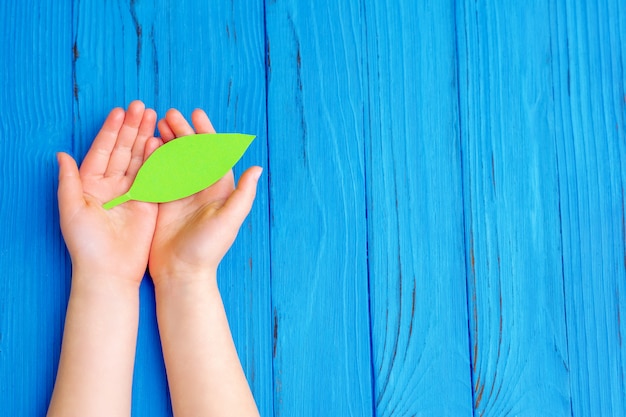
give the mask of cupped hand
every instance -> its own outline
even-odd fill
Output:
[[[204,279],[214,276],[219,263],[234,241],[241,225],[251,209],[255,196],[258,179],[262,171],[261,167],[252,167],[243,173],[235,190],[232,170],[216,183],[202,191],[183,199],[161,204],[159,208],[155,232],[149,258],[149,270],[156,286],[164,282]],[[195,110],[191,116],[195,131],[177,110],[171,109],[158,124],[162,142],[165,143],[178,137],[199,133],[216,133],[207,115],[201,110]]]
[[[80,275],[112,280],[120,280],[139,285],[146,268],[152,239],[154,232],[158,209],[156,204],[130,201],[108,210],[101,207],[104,203],[128,191],[145,159],[159,144],[153,137],[157,118],[155,111],[146,108],[140,101],[133,101],[125,112],[122,108],[113,109],[108,116],[79,169],[73,158],[64,152],[58,154],[60,172],[58,193],[61,227],[72,261],[74,272],[81,271]]]

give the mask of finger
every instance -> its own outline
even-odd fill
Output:
[[[106,170],[104,175],[105,177],[120,176],[124,176],[129,167],[132,155],[132,150],[137,138],[139,127],[143,118],[145,106],[142,102],[137,100],[132,102],[129,106],[122,126],[120,130]]]
[[[178,110],[174,109],[170,109],[166,114],[165,119],[169,127],[174,134],[174,137],[178,137],[190,135],[194,134],[195,132],[191,126],[184,117]]]
[[[144,151],[144,161],[159,147],[163,144],[163,142],[160,138],[153,137],[147,140]]]
[[[175,134],[169,126],[166,119],[161,119],[158,123],[157,125],[161,138],[164,143],[169,141],[175,138]]]
[[[196,109],[192,114],[192,122],[194,126],[197,133],[216,133],[216,132],[210,120],[204,111],[200,109]]]
[[[239,181],[237,188],[232,193],[221,209],[219,216],[223,216],[225,223],[230,225],[235,228],[235,233],[239,228],[251,209],[256,195],[256,191],[259,178],[262,173],[262,168],[257,166],[250,168],[243,173]]]
[[[59,210],[61,219],[69,219],[74,211],[84,203],[82,183],[77,165],[74,159],[69,155],[60,151],[57,156],[59,167],[59,179],[58,192]]]
[[[100,176],[104,175],[117,139],[121,127],[124,121],[125,111],[121,108],[114,108],[109,114],[103,125],[92,144],[80,167],[80,174],[88,176]]]
[[[155,130],[157,116],[155,111],[151,109],[145,109],[141,123],[138,130],[137,138],[133,146],[131,159],[126,175],[132,178],[134,178],[145,159],[144,157],[145,153],[145,148],[149,139],[153,138]]]

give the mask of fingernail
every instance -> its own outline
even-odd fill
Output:
[[[263,170],[263,168],[262,167],[258,167],[261,169],[258,169],[255,175],[255,180],[259,181],[258,180],[262,174]]]

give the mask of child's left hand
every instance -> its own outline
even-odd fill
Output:
[[[156,288],[165,282],[197,281],[201,277],[200,281],[211,280],[207,277],[215,277],[218,265],[234,241],[242,223],[250,211],[256,194],[257,182],[262,171],[261,167],[252,167],[243,173],[236,189],[232,169],[213,185],[189,197],[160,205],[149,260],[149,270]],[[171,109],[158,125],[164,143],[182,136],[191,135],[195,133],[216,133],[205,112],[198,109],[193,112],[192,119],[195,131],[178,110]]]
[[[101,205],[107,201],[124,193],[128,190],[145,158],[158,147],[159,141],[153,138],[157,114],[151,109],[146,109],[141,101],[133,101],[126,112],[120,108],[112,110],[94,141],[79,170],[73,158],[64,153],[58,153],[58,159],[60,168],[58,193],[61,227],[66,244],[71,255],[75,278],[90,277],[108,280],[118,280],[138,286],[145,272],[156,221],[158,208],[156,204],[131,201],[107,211]]]

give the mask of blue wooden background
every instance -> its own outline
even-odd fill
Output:
[[[70,265],[58,227],[55,151],[64,150],[82,158],[109,109],[139,98],[162,114],[172,106],[188,115],[195,106],[206,109],[218,131],[256,133],[257,139],[236,168],[236,175],[253,163],[266,167],[255,206],[218,274],[238,350],[262,416],[569,416],[626,415],[626,226],[626,5],[622,0],[572,1],[375,0],[345,1],[74,0],[0,1],[0,415],[43,416],[54,383],[70,281]],[[133,396],[133,416],[165,416],[171,413],[155,317],[153,289],[147,278],[141,288],[141,313]]]

